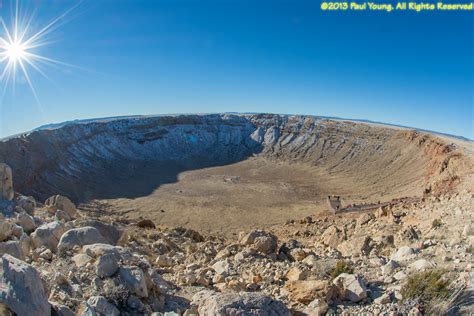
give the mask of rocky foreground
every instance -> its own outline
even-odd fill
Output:
[[[295,219],[266,231],[257,230],[241,233],[237,240],[202,235],[198,232],[181,227],[173,228],[161,227],[147,219],[131,222],[112,217],[90,219],[66,197],[54,196],[41,203],[32,198],[13,192],[11,169],[0,163],[0,208],[4,214],[0,220],[0,300],[4,314],[31,315],[281,315],[367,314],[374,315],[472,313],[472,263],[474,236],[473,213],[473,193],[466,191],[443,196],[427,196],[420,201],[383,207],[373,212],[339,214],[326,217]]]

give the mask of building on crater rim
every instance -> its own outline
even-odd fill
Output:
[[[328,195],[327,198],[327,203],[330,210],[332,212],[335,214],[341,211],[343,207],[342,204],[342,200],[340,196],[332,195]]]

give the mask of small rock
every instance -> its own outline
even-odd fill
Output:
[[[374,303],[377,304],[387,304],[391,302],[391,299],[389,294],[385,293],[384,294],[375,299],[374,298]]]
[[[307,270],[305,270],[299,267],[294,267],[290,269],[286,275],[286,278],[290,281],[304,280],[308,277],[309,273],[309,271]]]
[[[363,280],[359,277],[353,274],[342,273],[337,277],[333,280],[333,284],[337,287],[338,296],[342,299],[351,301],[356,303],[366,298],[367,296],[367,290]]]
[[[8,239],[9,239],[12,234],[12,225],[11,223],[6,221],[2,218],[0,218],[0,241],[4,241]]]
[[[220,260],[222,261],[218,261],[212,265],[212,267],[218,276],[219,275],[226,276],[228,275],[230,271],[230,267],[229,262],[225,260]]]
[[[86,254],[80,253],[81,254],[77,254],[72,257],[72,261],[74,262],[76,266],[81,267],[86,265],[94,259],[90,256]]]
[[[318,259],[315,255],[311,254],[306,257],[306,258],[302,260],[302,262],[310,267],[316,266]]]
[[[36,224],[33,217],[30,215],[26,213],[22,212],[23,213],[19,213],[16,218],[16,223],[22,227],[25,232],[29,233],[35,230],[36,228]]]
[[[393,275],[393,279],[394,278],[399,281],[405,279],[407,276],[405,272],[404,271],[400,271],[396,273]]]
[[[391,257],[391,259],[399,262],[408,260],[414,257],[415,252],[412,248],[407,246],[402,246],[404,247],[399,248],[396,253],[394,253]]]
[[[327,312],[329,308],[328,304],[324,300],[318,299],[316,299],[309,303],[305,310],[305,313],[309,316],[319,316],[326,315]]]
[[[382,274],[386,276],[390,275],[400,266],[397,262],[393,260],[389,260],[389,262],[388,263],[381,267],[382,273]]]
[[[71,216],[65,211],[60,209],[58,209],[55,214],[55,218],[60,221],[68,222],[72,220]]]
[[[324,232],[321,237],[324,245],[329,246],[333,248],[337,248],[339,244],[341,244],[346,238],[345,234],[339,229],[336,226],[332,225],[327,228]]]
[[[39,248],[44,246],[51,250],[51,251],[56,252],[59,241],[65,230],[64,225],[58,221],[54,221],[47,224],[42,225],[35,230],[30,236],[33,244],[35,248]]]
[[[364,225],[365,225],[375,218],[375,216],[373,214],[369,213],[363,213],[362,216],[361,214],[357,220],[356,226],[360,227]]]
[[[57,316],[75,316],[76,314],[68,307],[67,306],[54,303],[51,303],[52,313],[50,314]]]
[[[333,298],[336,294],[334,286],[328,281],[324,280],[305,280],[303,281],[289,281],[285,283],[285,288],[289,293],[289,298],[294,301],[304,304],[308,304],[317,298],[323,299],[325,301]]]
[[[110,277],[116,273],[118,269],[117,256],[112,253],[108,253],[108,254],[103,255],[98,258],[95,265],[96,269],[96,272],[99,277]]]
[[[140,268],[136,267],[123,267],[119,269],[120,278],[130,290],[133,293],[139,297],[144,298],[148,297],[148,292],[144,274]]]
[[[8,254],[18,259],[23,260],[24,260],[25,256],[25,255],[21,246],[21,244],[19,241],[9,240],[11,241],[1,242],[0,245],[0,256],[5,255],[3,254]]]
[[[260,230],[255,230],[241,237],[239,241],[241,245],[248,245],[252,246],[255,250],[264,254],[268,254],[275,253],[277,249],[277,237],[270,233]]]
[[[49,249],[47,249],[45,250],[39,254],[40,257],[44,259],[49,261],[50,260],[52,259],[53,255],[52,251]]]
[[[36,206],[36,202],[34,198],[30,196],[19,196],[16,201],[18,206],[23,210],[30,215],[34,215],[34,213]]]
[[[56,195],[47,199],[44,204],[48,207],[52,214],[56,214],[57,209],[58,210],[62,210],[66,212],[72,219],[77,218],[78,215],[76,207],[71,201],[71,200],[66,197],[60,195]]]
[[[435,266],[434,263],[428,261],[424,259],[420,259],[412,263],[408,266],[408,269],[412,271],[420,271],[432,268]]]
[[[471,224],[466,224],[463,229],[462,235],[466,237],[473,236],[474,236],[474,226]]]
[[[109,302],[108,302],[106,298],[102,296],[93,296],[88,299],[87,304],[93,308],[93,310],[101,315],[119,316],[120,314],[119,310],[114,305]]]

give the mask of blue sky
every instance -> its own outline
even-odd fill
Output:
[[[146,0],[85,0],[70,16],[68,23],[61,25],[47,37],[55,42],[34,51],[43,55],[76,65],[84,69],[61,67],[43,67],[51,82],[30,70],[40,103],[36,102],[28,86],[21,77],[14,91],[8,89],[0,106],[0,137],[29,130],[43,124],[76,119],[135,114],[234,112],[261,112],[307,114],[372,120],[421,128],[474,138],[473,122],[474,92],[474,14],[470,12],[391,12],[322,12],[317,1],[189,0],[150,1]],[[73,1],[31,1],[20,2],[22,12],[37,12],[31,26],[36,29],[77,3]],[[11,13],[11,1],[3,0],[0,13],[7,21]]]

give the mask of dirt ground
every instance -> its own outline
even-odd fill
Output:
[[[398,196],[389,194],[391,186],[389,182],[382,186],[374,186],[370,183],[363,183],[357,179],[346,174],[334,175],[325,170],[308,164],[273,160],[262,157],[253,157],[244,161],[224,166],[185,171],[180,173],[176,182],[161,185],[149,195],[136,198],[122,198],[95,200],[88,204],[101,204],[101,216],[105,213],[121,218],[133,220],[140,218],[152,219],[156,224],[171,226],[186,226],[205,233],[221,234],[227,236],[234,235],[241,231],[253,228],[264,228],[309,215],[314,215],[327,210],[325,197],[330,194],[338,194],[344,197],[345,204],[370,201],[387,200]],[[163,170],[143,170],[135,175],[136,179],[128,179],[129,183],[147,180],[153,181],[153,176],[163,174]]]

